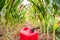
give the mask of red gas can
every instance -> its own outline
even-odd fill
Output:
[[[32,32],[31,28],[25,27],[20,31],[20,40],[38,40],[38,32],[36,31]]]

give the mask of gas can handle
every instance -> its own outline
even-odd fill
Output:
[[[33,28],[32,31],[33,33],[35,29],[40,29],[40,27],[35,27],[37,28]]]

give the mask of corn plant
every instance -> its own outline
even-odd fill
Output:
[[[18,14],[19,12],[16,11],[16,9],[17,9],[18,5],[21,3],[21,0],[3,0],[1,1],[0,10],[1,11],[1,17],[4,17],[4,19],[2,19],[3,20],[6,22],[4,23],[6,27],[6,36],[7,36],[7,38],[6,38],[8,40],[8,24],[14,24],[17,23],[21,18],[19,19],[19,17],[20,15]],[[2,16],[2,13],[4,14],[4,16]],[[3,4],[4,4],[4,5]],[[2,8],[3,7],[3,8]],[[5,20],[4,19],[5,19]],[[16,28],[16,27],[15,28]]]
[[[58,8],[60,8],[60,6],[58,6],[60,4],[58,1],[60,0],[58,0],[56,1],[56,0],[37,0],[37,1],[34,1],[34,0],[29,0],[30,2],[32,2],[36,10],[36,12],[37,12],[38,16],[37,16],[38,18],[41,21],[41,23],[43,22],[43,24],[40,24],[43,25],[44,28],[44,34],[46,30],[45,30],[47,28],[47,37],[49,32],[50,32],[48,31],[51,24],[53,28],[53,40],[55,40],[55,31],[58,28],[54,26],[53,25],[55,25],[55,23],[56,21],[55,21],[55,18],[58,13]],[[52,22],[53,22],[53,25],[52,25]],[[42,28],[41,29],[42,29]],[[56,28],[56,29],[55,29]]]
[[[47,33],[47,40],[48,40],[48,36],[50,31],[49,30],[50,27],[52,27],[53,31],[52,29],[53,33],[54,34],[50,33],[53,35],[53,40],[55,40],[55,35],[56,37],[55,32],[56,31],[58,27],[56,19],[56,15],[60,12],[58,12],[60,9],[60,0],[32,0],[28,0],[27,2],[28,3],[28,1],[30,2],[29,3],[29,4],[26,5],[26,3],[24,3],[24,0],[2,0],[3,1],[0,1],[1,4],[0,7],[1,18],[0,16],[2,22],[2,19],[4,19],[4,25],[6,26],[6,30],[7,40],[8,40],[8,25],[10,24],[11,27],[9,28],[12,28],[12,25],[21,24],[22,24],[27,21],[28,22],[32,23],[33,26],[38,26],[38,25],[42,28],[40,29],[41,33]],[[23,2],[24,4],[22,4]],[[16,26],[15,28],[17,28]],[[27,0],[25,0],[25,1],[26,1]],[[3,14],[5,15],[2,15]]]

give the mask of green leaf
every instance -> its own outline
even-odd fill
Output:
[[[19,5],[20,2],[21,4],[21,0],[16,0],[16,1],[12,7],[11,6],[11,10],[12,12],[16,10],[18,5]],[[12,4],[11,3],[11,5],[12,5]]]
[[[7,3],[6,6],[7,4],[6,9],[9,9],[10,6],[11,8],[12,0],[7,0]]]
[[[49,0],[45,0],[46,4],[49,4]]]
[[[0,12],[4,6],[5,2],[5,0],[0,0]]]
[[[56,5],[60,8],[60,0],[53,0]]]
[[[55,15],[58,14],[58,6],[54,5],[53,4],[54,12]]]

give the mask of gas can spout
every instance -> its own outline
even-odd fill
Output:
[[[40,29],[40,27],[35,27],[37,28],[33,28],[32,31],[33,33],[35,29]]]

